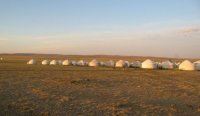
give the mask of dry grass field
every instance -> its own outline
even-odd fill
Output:
[[[143,61],[146,57],[133,57],[111,56],[78,56],[44,55],[1,55],[5,60],[0,62],[0,116],[9,115],[34,115],[32,116],[48,115],[52,116],[59,115],[93,115],[97,116],[108,115],[116,115],[120,116],[127,115],[135,115],[133,116],[142,115],[189,115],[191,116],[200,115],[200,71],[194,71],[164,70],[149,70],[129,68],[130,69],[117,69],[101,67],[89,67],[67,66],[43,66],[39,64],[35,65],[27,65],[26,63],[30,58],[34,58],[38,61],[45,59],[60,59],[62,60],[66,58],[76,60],[83,59],[88,61],[94,58],[98,60],[114,60],[125,59],[131,61],[138,60]],[[150,59],[160,61],[165,60],[165,58],[152,58]],[[173,61],[181,61],[181,59],[170,59]],[[191,59],[195,61],[197,59]]]

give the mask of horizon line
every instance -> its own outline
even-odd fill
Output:
[[[108,55],[110,54],[66,54],[52,53],[25,53],[21,52],[23,53],[19,53],[15,52],[17,53],[0,53],[0,55],[53,55],[68,56],[112,56],[127,57],[145,57],[149,58],[147,57],[152,58],[167,58],[171,59],[169,58],[174,59],[200,59],[199,57],[189,57],[191,58],[187,57],[174,57],[160,56],[145,56],[131,55],[127,55],[113,54]]]

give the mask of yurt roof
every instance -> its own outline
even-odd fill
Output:
[[[200,65],[200,60],[196,61],[193,63],[199,63]]]
[[[179,66],[179,69],[182,70],[194,70],[194,68],[195,68],[193,63],[188,60],[183,61]]]

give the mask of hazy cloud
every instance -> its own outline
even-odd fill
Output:
[[[5,41],[7,39],[1,39],[0,37],[0,41]]]
[[[165,56],[172,57],[176,56],[185,57],[200,57],[196,51],[199,51],[200,41],[199,36],[200,28],[191,25],[191,26],[171,28],[163,28],[157,29],[152,27],[152,30],[148,29],[129,29],[124,31],[122,30],[102,31],[104,30],[88,30],[80,32],[74,32],[68,33],[58,34],[27,36],[28,35],[22,36],[2,36],[0,40],[0,44],[1,47],[0,52],[25,52],[44,53],[48,53],[71,54],[104,54],[133,55],[137,55],[144,56],[142,55],[153,56]],[[1,41],[5,39],[7,41]],[[183,34],[188,33],[190,34]]]
[[[200,32],[200,28],[187,28],[182,30],[183,33],[187,33]]]

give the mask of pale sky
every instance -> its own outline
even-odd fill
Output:
[[[0,53],[39,53],[62,54],[80,54],[82,55],[87,54],[94,55],[98,54],[111,55],[150,56],[173,57],[182,58],[180,57],[200,58],[200,0],[119,0],[0,0]]]

